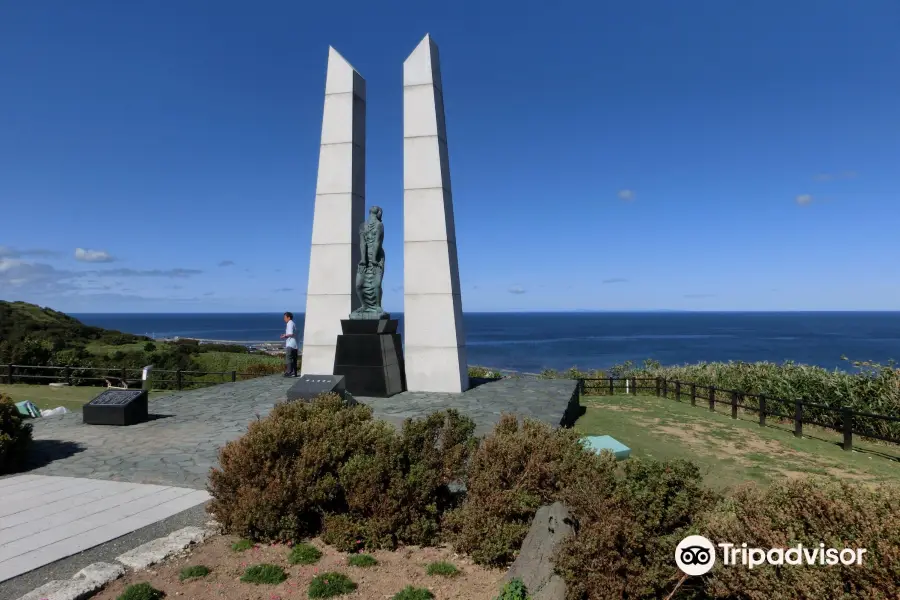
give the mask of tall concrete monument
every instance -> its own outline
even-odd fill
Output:
[[[312,236],[303,342],[301,374],[329,374],[333,372],[337,337],[342,332],[341,321],[360,305],[354,284],[360,256],[358,230],[365,217],[365,81],[335,49],[329,48]]]
[[[438,48],[427,34],[403,64],[404,140],[404,301],[406,381],[408,390],[459,393],[468,389],[468,376],[450,175],[449,161]]]

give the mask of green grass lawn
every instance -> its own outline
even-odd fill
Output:
[[[648,396],[623,396],[589,396],[581,398],[587,412],[576,422],[576,430],[589,435],[610,435],[632,449],[632,456],[660,460],[680,458],[690,460],[699,466],[708,485],[721,489],[749,481],[763,483],[810,474],[824,475],[839,479],[869,482],[896,481],[900,475],[900,446],[864,442],[854,435],[854,451],[846,452],[841,448],[842,436],[836,432],[804,425],[804,438],[793,437],[793,424],[770,421],[766,427],[760,427],[755,413],[740,414],[736,421],[724,412],[711,413],[703,406],[692,407],[689,402]]]
[[[107,388],[103,387],[72,387],[54,388],[47,385],[39,385],[17,384],[12,385],[0,384],[0,393],[10,396],[14,402],[29,400],[42,409],[50,409],[62,406],[71,411],[80,411],[83,404],[89,401]]]

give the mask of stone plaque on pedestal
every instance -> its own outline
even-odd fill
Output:
[[[286,399],[288,402],[295,401],[301,401],[308,402],[325,393],[333,393],[345,399],[346,394],[345,377],[337,375],[318,375],[308,374],[301,377],[286,393]]]
[[[135,424],[146,421],[148,417],[148,392],[144,390],[108,390],[103,392],[83,406],[83,423],[94,425],[116,425],[123,426]]]
[[[341,321],[343,334],[338,336],[335,357],[334,375],[343,375],[346,379],[346,389],[355,396],[388,397],[406,390],[405,367],[400,336],[397,332],[398,321],[394,319],[349,319]]]

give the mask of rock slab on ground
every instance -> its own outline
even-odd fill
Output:
[[[505,577],[506,582],[517,578],[522,580],[526,587],[530,598],[534,600],[565,600],[566,588],[564,581],[555,573],[552,559],[559,544],[574,533],[569,511],[563,504],[557,502],[553,504],[541,507],[536,513],[518,556]]]
[[[187,527],[176,531],[163,538],[160,538],[144,544],[117,557],[116,560],[133,569],[143,569],[159,562],[194,543],[200,543],[211,534],[210,530],[197,527]]]
[[[57,580],[51,581],[44,585],[23,596],[18,600],[79,600],[89,597],[108,583],[122,576],[126,570],[121,565],[108,563],[93,563],[80,571],[69,580]]]

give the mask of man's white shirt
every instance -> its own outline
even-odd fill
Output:
[[[285,333],[288,337],[286,339],[285,344],[285,348],[298,349],[297,331],[296,326],[293,320],[289,320],[286,325],[286,329]]]

